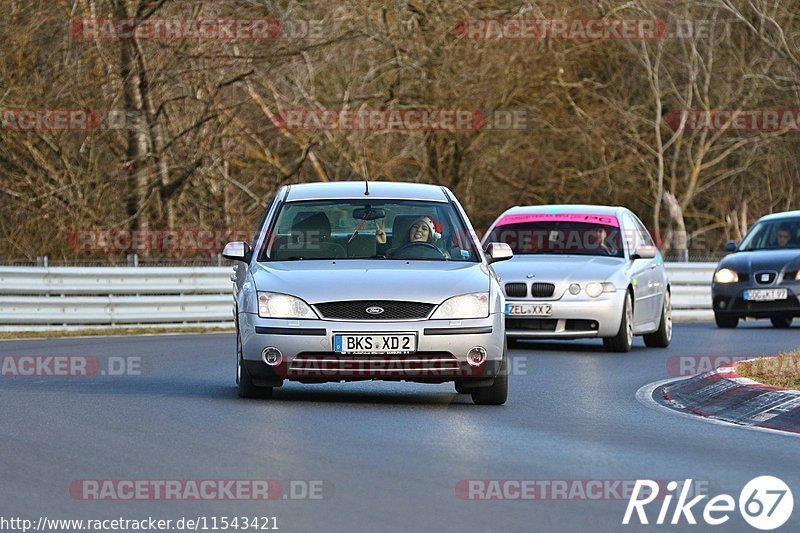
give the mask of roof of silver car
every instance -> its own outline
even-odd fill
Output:
[[[402,199],[436,201],[448,201],[445,190],[442,186],[416,183],[369,181],[369,196],[365,196],[365,181],[343,181],[341,182],[320,182],[291,185],[286,201],[293,201],[319,199]]]
[[[796,217],[800,217],[800,210],[795,210],[791,211],[774,213],[763,216],[760,220],[774,220],[779,219]]]
[[[558,204],[556,205],[516,206],[509,209],[502,215],[521,214],[559,214],[563,213],[576,214],[589,214],[611,216],[615,216],[626,209],[619,206],[589,205],[581,204]]]

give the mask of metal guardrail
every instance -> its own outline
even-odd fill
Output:
[[[161,326],[202,326],[207,327],[232,326],[231,267],[106,267],[94,268],[72,267],[0,267],[0,330],[71,329],[83,327],[156,325]],[[667,267],[672,285],[674,316],[676,320],[705,320],[713,318],[711,307],[710,280],[716,263],[668,263]]]
[[[667,270],[672,290],[673,319],[677,321],[712,320],[713,316],[711,288],[713,273],[718,263],[714,262],[705,262],[701,263],[666,263]]]

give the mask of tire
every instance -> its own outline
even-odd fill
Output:
[[[493,385],[472,390],[471,395],[473,402],[477,405],[502,405],[507,401],[508,393],[508,361],[507,350],[504,344],[503,355],[499,371],[494,380]]]
[[[792,323],[793,317],[778,316],[776,317],[771,317],[770,320],[774,328],[790,328]]]
[[[739,321],[739,317],[732,317],[721,315],[715,313],[715,321],[718,328],[725,329],[729,329],[736,328]]]
[[[627,292],[623,309],[622,318],[618,333],[613,337],[603,338],[603,343],[606,350],[612,352],[617,352],[622,353],[630,351],[633,339],[633,306],[630,292]]]
[[[456,380],[455,385],[455,389],[458,394],[470,394],[470,391],[462,385],[462,383]]]
[[[671,341],[673,328],[671,312],[671,295],[668,290],[664,296],[660,322],[658,330],[652,333],[644,335],[643,338],[646,346],[651,347],[664,348],[668,347]]]
[[[241,398],[272,398],[273,387],[261,387],[254,385],[252,378],[248,372],[246,367],[243,362],[242,350],[237,327],[237,370],[236,379],[238,396]]]

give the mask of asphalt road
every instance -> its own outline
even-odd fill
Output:
[[[370,382],[316,385],[287,384],[270,401],[239,400],[234,389],[233,334],[0,341],[0,355],[76,355],[97,357],[103,366],[107,356],[141,358],[141,375],[76,377],[0,377],[0,517],[103,518],[275,516],[281,531],[612,531],[641,529],[621,524],[627,500],[507,501],[471,501],[458,498],[455,488],[459,480],[630,480],[640,478],[660,480],[700,479],[715,494],[725,492],[737,497],[745,482],[759,475],[777,475],[791,486],[798,502],[786,530],[800,527],[800,457],[797,438],[711,424],[649,409],[637,401],[634,394],[644,384],[669,377],[669,356],[773,354],[799,345],[798,328],[778,331],[763,322],[723,331],[705,323],[676,325],[674,344],[668,349],[647,349],[638,337],[631,354],[606,354],[598,341],[531,343],[510,351],[513,360],[509,402],[503,407],[474,407],[468,397],[456,395],[450,385]],[[83,501],[70,496],[70,483],[87,479],[275,479],[287,487],[289,481],[322,481],[324,498],[268,501]],[[736,512],[728,524],[714,528],[682,524],[659,530],[751,530]],[[654,521],[659,507],[648,507],[650,519]]]

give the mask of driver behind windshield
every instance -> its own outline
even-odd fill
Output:
[[[777,245],[780,247],[785,247],[789,245],[791,241],[791,228],[787,225],[782,225],[778,228],[777,235]]]
[[[393,238],[393,243],[395,246],[387,251],[385,255],[392,256],[399,248],[415,243],[422,243],[434,246],[436,241],[442,237],[442,227],[436,220],[429,216],[420,216],[412,222],[408,233],[406,242],[402,242]],[[387,238],[384,226],[376,221],[376,240],[379,245],[386,245]],[[449,257],[446,251],[441,252]]]

